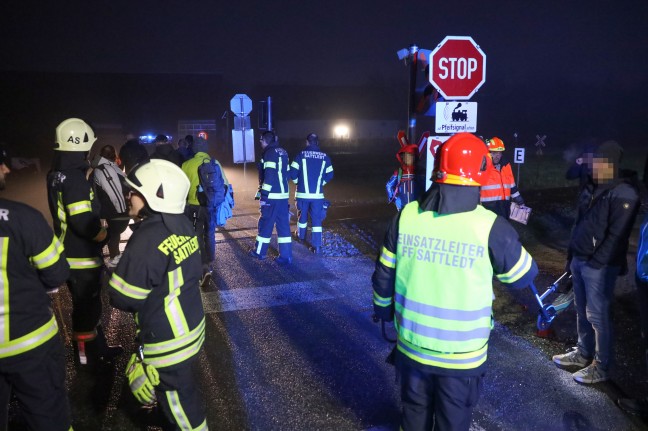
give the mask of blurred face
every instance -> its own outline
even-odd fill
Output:
[[[410,153],[403,153],[402,158],[404,165],[408,166],[412,166],[414,163],[414,154]]]
[[[492,151],[490,152],[493,163],[494,164],[499,164],[500,161],[502,157],[502,152],[496,151]]]
[[[128,196],[129,205],[128,212],[129,217],[133,218],[137,218],[141,209],[145,208],[145,201],[143,197],[139,193],[135,191],[131,191]]]
[[[6,175],[10,173],[10,169],[3,163],[1,164],[0,165],[0,190],[4,190],[6,186],[6,180],[5,182]]]
[[[613,180],[615,176],[615,168],[614,164],[610,162],[607,158],[593,157],[590,163],[591,166],[592,178],[596,184],[604,184],[609,182]]]

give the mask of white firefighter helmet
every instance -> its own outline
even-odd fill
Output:
[[[127,176],[126,181],[130,187],[140,193],[145,199],[149,207],[153,210],[158,212],[174,214],[183,214],[187,196],[190,186],[190,181],[184,172],[175,164],[165,160],[159,159],[151,159],[150,161],[135,167]]]
[[[56,142],[57,146],[54,150],[62,151],[85,152],[89,152],[97,138],[96,137],[94,132],[88,124],[82,120],[77,118],[69,118],[60,123],[56,129]]]

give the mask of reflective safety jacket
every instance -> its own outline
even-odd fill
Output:
[[[88,165],[83,158],[85,154],[76,152],[70,152],[63,154],[56,154],[59,158],[59,165],[56,169],[49,172],[47,178],[48,202],[53,221],[54,231],[57,236],[64,246],[66,256],[70,265],[71,269],[80,269],[97,268],[103,264],[101,256],[101,244],[96,240],[104,235],[104,228],[102,228],[99,213],[99,205],[95,198],[91,183],[86,177],[86,172]]]
[[[48,341],[58,333],[58,327],[51,308],[51,301],[46,291],[57,287],[64,283],[69,275],[69,266],[63,253],[63,247],[39,211],[21,203],[0,199],[0,372],[6,358],[15,357],[32,350]]]
[[[309,145],[306,150],[300,152],[292,162],[290,168],[290,176],[293,182],[297,185],[295,195],[296,199],[324,199],[323,187],[333,179],[333,167],[329,156],[325,153],[320,151],[318,146],[313,145]]]
[[[487,181],[481,185],[481,202],[490,202],[504,200],[509,200],[518,197],[520,194],[517,188],[514,178],[510,163],[498,163],[499,169],[491,163],[492,161],[489,156],[487,164]]]
[[[202,274],[202,268],[198,242],[191,221],[182,214],[165,214],[155,213],[142,221],[132,235],[118,264],[109,281],[111,304],[117,308],[135,313],[139,341],[143,346],[144,362],[158,368],[171,369],[197,355],[205,340],[205,321],[199,285]]]
[[[422,198],[407,205],[393,220],[388,229],[372,279],[374,294],[374,311],[379,318],[389,320],[394,317],[398,336],[397,347],[402,354],[421,366],[434,368],[439,374],[454,375],[476,375],[486,362],[489,335],[492,327],[492,275],[496,275],[499,281],[518,287],[526,287],[537,274],[537,266],[529,254],[520,244],[516,232],[507,221],[479,205],[470,211],[441,215],[431,209],[430,193],[426,193]]]
[[[258,164],[260,191],[262,200],[285,199],[289,199],[289,190],[288,181],[290,178],[288,153],[274,142],[266,147]]]

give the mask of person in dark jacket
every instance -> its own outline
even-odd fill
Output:
[[[306,139],[306,148],[297,155],[291,164],[290,173],[292,181],[296,184],[295,197],[298,216],[297,230],[294,236],[301,241],[305,241],[309,216],[311,221],[311,251],[316,254],[321,253],[322,237],[322,223],[325,218],[329,203],[324,196],[324,186],[333,179],[333,168],[330,157],[320,149],[318,136],[311,132]]]
[[[72,299],[72,335],[75,353],[75,364],[93,368],[112,359],[122,351],[119,346],[111,347],[107,346],[105,336],[100,323],[102,305],[100,293],[101,287],[101,275],[103,264],[102,247],[107,238],[107,231],[101,224],[98,205],[95,200],[92,185],[87,177],[89,166],[87,158],[90,150],[96,139],[93,129],[85,122],[77,118],[69,118],[58,125],[56,129],[56,144],[53,165],[47,177],[48,202],[53,222],[55,233],[64,246],[67,259],[71,269],[67,283]]]
[[[161,159],[169,161],[175,164],[180,167],[183,161],[182,155],[173,146],[168,140],[167,136],[163,134],[158,134],[154,140],[155,148],[153,152],[150,156],[151,159]]]
[[[292,246],[290,229],[289,198],[289,190],[288,181],[290,177],[288,156],[286,150],[279,146],[275,133],[271,131],[265,131],[260,140],[263,151],[261,159],[258,164],[259,178],[259,191],[256,198],[260,204],[260,217],[258,223],[258,235],[253,249],[248,252],[249,256],[261,260],[265,259],[271,239],[273,229],[276,224],[277,239],[280,255],[274,260],[281,265],[287,265],[292,263]]]
[[[623,149],[616,141],[606,141],[595,149],[588,167],[590,179],[580,191],[578,210],[568,249],[569,267],[572,277],[577,315],[577,325],[578,339],[577,346],[567,353],[553,356],[553,361],[559,366],[576,366],[582,369],[572,374],[575,380],[584,384],[591,384],[607,380],[613,360],[613,343],[611,313],[611,303],[617,276],[627,273],[627,260],[628,241],[639,207],[638,187],[630,180],[619,175]]]
[[[69,277],[69,266],[65,258],[63,247],[40,212],[24,204],[0,198],[0,243],[2,247],[0,271],[4,293],[3,298],[4,302],[0,314],[3,330],[0,336],[0,429],[8,429],[8,408],[12,392],[16,396],[22,408],[24,417],[29,429],[62,431],[71,429],[71,419],[65,382],[65,350],[52,309],[52,302],[46,291],[57,289]],[[5,190],[5,176],[10,172],[5,164],[6,152],[0,148],[0,190]]]
[[[127,175],[136,165],[141,164],[149,160],[150,158],[145,146],[140,143],[139,139],[134,138],[128,140],[120,149],[119,154],[119,158],[123,166],[121,166]]]
[[[131,390],[141,404],[152,405],[157,401],[168,421],[183,430],[208,430],[201,396],[191,370],[205,340],[205,319],[199,286],[202,274],[200,253],[195,231],[190,220],[183,214],[190,181],[179,167],[167,161],[154,159],[132,170],[126,180],[130,190],[130,215],[140,220],[109,282],[111,303],[118,309],[134,313],[138,330],[139,354],[133,354],[127,370]]]

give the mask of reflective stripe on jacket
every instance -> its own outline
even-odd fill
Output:
[[[506,164],[501,167],[501,170],[498,170],[493,166],[490,160],[488,164],[487,180],[481,187],[481,191],[480,198],[481,202],[489,202],[503,200],[510,200],[512,191],[516,186],[512,170],[510,164]]]
[[[493,270],[488,251],[488,238],[496,215],[480,206],[471,211],[450,216],[439,216],[430,211],[419,213],[419,203],[416,201],[404,207],[399,226],[399,238],[396,253],[395,322],[399,337],[399,350],[415,361],[444,368],[464,369],[477,367],[486,360],[487,343],[492,325],[492,282]]]
[[[290,168],[290,175],[293,182],[297,185],[295,192],[295,198],[312,199],[324,199],[323,187],[333,179],[333,168],[330,158],[326,153],[319,151],[319,148],[311,145],[305,150],[300,152],[292,162]]]

